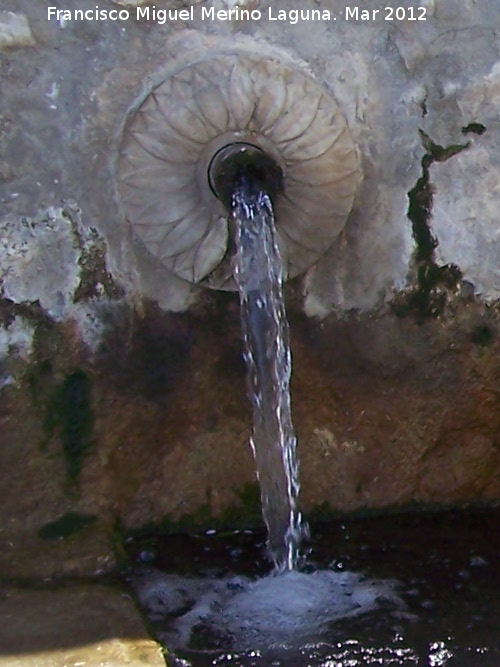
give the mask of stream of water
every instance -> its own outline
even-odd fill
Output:
[[[272,204],[268,195],[257,187],[244,172],[240,172],[233,191],[232,206],[236,245],[235,277],[240,295],[242,327],[245,345],[245,356],[248,372],[248,392],[253,410],[253,430],[251,445],[255,459],[261,495],[263,517],[268,530],[268,543],[271,556],[278,570],[293,570],[296,566],[300,543],[306,529],[297,506],[299,489],[296,441],[291,415],[290,383],[291,369],[288,324],[286,316],[282,289],[283,267],[277,242]]]

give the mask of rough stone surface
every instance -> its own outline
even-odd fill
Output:
[[[34,325],[27,319],[21,316],[16,316],[4,328],[0,328],[0,387],[13,383],[17,374],[22,375],[24,374],[26,363],[29,359],[32,351],[34,331]]]
[[[78,251],[77,243],[72,230],[70,220],[60,208],[48,210],[47,214],[36,220],[23,218],[19,220],[5,219],[0,230],[2,247],[1,251],[0,278],[4,297],[14,303],[20,304],[38,301],[43,310],[55,321],[59,321],[66,317],[79,282]]]
[[[134,7],[141,6],[145,4],[146,0],[112,0],[114,3],[122,6],[129,7]]]
[[[112,527],[117,520],[128,529],[191,515],[194,521],[209,523],[240,503],[239,492],[255,482],[254,468],[249,443],[251,412],[246,396],[236,295],[211,292],[202,306],[185,314],[166,314],[151,305],[141,314],[124,312],[91,365],[85,351],[77,348],[71,331],[48,330],[36,343],[37,361],[19,388],[5,387],[2,405],[2,469],[10,471],[3,484],[0,508],[3,529],[2,570],[13,576],[26,576],[31,568],[38,576],[53,577],[57,570],[67,574],[95,573],[113,568]],[[336,512],[402,506],[417,502],[434,505],[494,502],[500,497],[499,387],[499,316],[473,299],[453,306],[453,327],[433,318],[416,324],[411,316],[339,320],[329,317],[319,326],[294,310],[294,293],[288,291],[293,357],[292,406],[301,464],[302,501],[307,515],[326,502]],[[64,451],[67,423],[65,414],[54,414],[53,398],[66,388],[75,368],[85,368],[90,385],[91,441],[83,451],[81,472],[76,480],[68,480]],[[39,540],[38,531],[71,510],[99,520],[70,538],[52,544]],[[75,428],[73,442],[86,446],[88,433]],[[65,403],[76,424],[83,422],[81,413]],[[249,509],[241,506],[238,520],[246,522]],[[50,344],[57,338],[59,354],[54,356]]]
[[[160,648],[146,633],[141,620],[130,597],[119,590],[98,585],[76,586],[66,588],[33,590],[10,588],[3,591],[0,606],[2,622],[0,628],[0,667],[77,667],[82,664],[88,667],[165,667],[165,661]]]
[[[34,218],[13,219],[8,216],[0,222],[0,292],[4,301],[3,315],[0,319],[0,386],[16,383],[25,370],[19,360],[29,361],[37,321],[71,323],[90,350],[96,350],[102,337],[104,325],[102,316],[107,305],[120,300],[122,292],[106,269],[106,243],[94,229],[83,226],[81,222],[81,211],[73,204],[66,202],[63,206],[51,207]]]
[[[491,302],[498,301],[500,297],[500,267],[497,262],[500,255],[500,227],[498,223],[498,199],[500,192],[500,140],[493,138],[490,142],[486,132],[484,136],[474,138],[469,148],[445,163],[437,165],[432,171],[432,181],[436,190],[432,215],[432,229],[439,243],[437,251],[441,264],[453,263],[459,266],[465,279],[471,283],[479,294]],[[464,196],[456,197],[457,189]]]
[[[488,128],[483,141],[492,152],[499,139],[496,112],[498,53],[498,14],[493,2],[466,5],[440,2],[425,3],[426,21],[384,21],[384,10],[372,21],[345,20],[344,4],[339,1],[327,3],[334,21],[268,21],[269,2],[256,5],[263,15],[260,21],[202,21],[201,8],[195,2],[193,22],[136,20],[133,7],[129,21],[47,21],[46,5],[31,3],[28,18],[41,43],[40,66],[36,74],[20,49],[4,71],[1,172],[5,174],[2,200],[14,219],[41,215],[43,201],[55,206],[60,198],[75,200],[83,211],[84,224],[95,225],[109,245],[109,269],[123,280],[131,293],[155,298],[166,310],[187,308],[199,292],[170,274],[131,237],[116,205],[113,156],[128,109],[153,85],[169,74],[173,62],[193,63],[212,48],[239,47],[280,50],[300,67],[305,67],[338,102],[362,156],[364,181],[346,232],[305,280],[307,313],[324,316],[333,310],[370,309],[384,302],[408,280],[413,244],[407,216],[408,193],[421,174],[420,160],[424,152],[418,132],[422,127],[436,143],[446,146],[463,140],[462,128],[477,122]],[[456,189],[443,202],[448,232],[458,239],[442,260],[459,264],[464,252],[454,210],[463,204],[463,189]],[[495,297],[499,279],[481,245],[468,255],[470,263],[484,266],[476,289],[490,299]],[[289,9],[286,2],[277,0],[271,10]],[[71,10],[81,6],[75,0],[64,6]],[[304,4],[304,9],[318,8],[317,2]],[[483,222],[487,239],[492,223]],[[172,8],[168,3],[157,8]]]

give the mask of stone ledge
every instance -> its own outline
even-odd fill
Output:
[[[10,588],[4,591],[0,600],[0,667],[165,667],[165,661],[160,646],[150,638],[130,597],[118,589],[98,584],[78,585],[63,588],[33,590]]]

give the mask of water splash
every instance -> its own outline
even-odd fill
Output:
[[[245,576],[231,575],[215,578],[181,576],[177,574],[165,574],[151,567],[136,572],[132,584],[137,594],[139,603],[153,623],[158,623],[160,640],[170,649],[183,651],[198,650],[210,652],[216,650],[257,650],[267,652],[274,649],[293,649],[298,650],[314,642],[324,641],[332,638],[332,624],[340,620],[351,619],[387,608],[399,614],[404,608],[392,582],[368,579],[358,574],[325,570],[308,573],[289,571],[254,580]]]
[[[248,371],[248,392],[253,408],[253,433],[250,442],[255,459],[260,486],[263,516],[267,527],[270,552],[277,568],[281,570],[292,570],[296,566],[301,539],[307,531],[297,506],[299,492],[298,467],[296,456],[296,440],[291,417],[290,380],[291,376],[291,356],[289,344],[289,333],[282,290],[283,270],[279,249],[277,244],[273,210],[270,198],[242,170],[236,178],[232,199],[232,216],[235,226],[236,253],[234,273],[240,296],[242,325],[245,347],[245,359]]]

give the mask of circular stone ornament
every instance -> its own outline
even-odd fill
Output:
[[[285,275],[290,278],[306,270],[329,248],[343,228],[350,212],[361,176],[358,156],[345,120],[336,103],[314,79],[298,70],[271,59],[261,59],[245,54],[219,54],[183,68],[156,86],[127,120],[118,157],[118,187],[125,215],[134,233],[150,252],[168,268],[184,280],[220,289],[235,289],[230,258],[232,250],[227,211],[211,190],[208,174],[212,157],[225,146],[237,142],[253,144],[269,154],[283,172],[283,192],[273,200],[280,249],[283,255]]]

